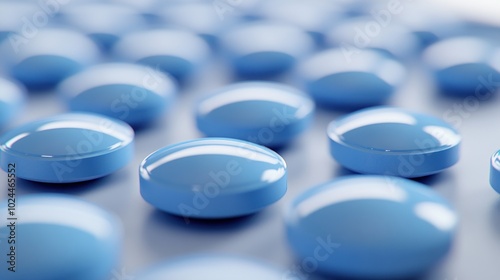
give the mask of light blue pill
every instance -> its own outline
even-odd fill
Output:
[[[425,185],[406,179],[388,176],[355,175],[337,179],[311,188],[297,197],[287,209],[285,218],[288,241],[304,268],[316,267],[319,272],[335,276],[344,276],[374,279],[400,279],[418,275],[436,266],[448,253],[452,245],[458,221],[457,214],[447,201]]]
[[[298,72],[308,92],[320,106],[341,109],[353,109],[383,104],[392,96],[395,91],[403,82],[406,76],[406,68],[400,63],[381,52],[373,50],[360,50],[354,54],[350,55],[346,54],[343,48],[334,48],[317,53],[299,65]]]
[[[160,117],[173,101],[177,91],[175,80],[161,72],[145,66],[122,63],[108,63],[91,67],[68,78],[62,82],[57,89],[72,111],[86,111],[106,115],[126,122],[133,126],[139,126],[144,125]]]
[[[0,235],[5,236],[0,244],[2,267],[0,274],[0,279],[19,280],[31,279],[44,280],[61,280],[65,279],[84,280],[107,279],[117,264],[120,257],[122,235],[121,224],[117,218],[97,206],[68,195],[38,194],[19,197],[15,201],[8,199],[0,204],[1,216],[4,221],[0,229]],[[9,202],[11,207],[15,203],[15,210],[8,210]],[[9,271],[8,267],[13,267],[15,272]],[[9,218],[17,218],[17,220],[6,220]],[[17,165],[15,171],[21,171]]]
[[[146,280],[169,279],[175,280],[180,279],[184,279],[189,280],[194,279],[217,280],[232,280],[236,279],[243,280],[282,280],[283,273],[275,268],[262,262],[251,259],[233,255],[211,254],[200,254],[181,257],[177,258],[155,266],[140,273],[136,280]]]
[[[144,159],[140,166],[140,176],[141,194],[144,199],[155,207],[168,213],[188,218],[198,218],[211,219],[237,217],[254,213],[276,202],[287,192],[287,167],[283,158],[273,151],[261,146],[249,142],[224,138],[201,138],[164,147],[156,151]]]
[[[271,147],[278,147],[287,143],[308,128],[311,124],[315,107],[313,102],[307,95],[292,87],[277,83],[265,82],[244,82],[223,87],[200,101],[197,105],[195,111],[197,127],[201,132],[210,137],[226,137],[244,140]]]
[[[500,194],[500,151],[498,151],[491,157],[490,164],[490,184],[493,188],[494,190]]]
[[[202,67],[209,58],[210,50],[209,46],[203,39],[192,32],[174,29],[156,29],[130,34],[124,37],[116,44],[114,50],[115,56],[126,61],[140,63],[165,72],[170,74],[179,80],[184,80],[198,69]]]
[[[313,49],[314,44],[312,38],[304,31],[296,27],[282,23],[270,21],[256,21],[238,25],[225,33],[221,39],[221,45],[236,74],[243,77],[256,78],[264,78],[284,73],[291,69],[297,61],[310,53]]]
[[[375,107],[354,112],[333,121],[328,126],[327,133],[329,138],[331,155],[339,164],[348,169],[361,173],[399,176],[404,177],[419,177],[434,174],[452,166],[459,160],[459,148],[461,141],[461,137],[451,125],[437,118],[395,107]]]
[[[9,168],[9,164],[17,164],[17,177],[33,181],[52,183],[64,183],[79,182],[94,179],[108,175],[125,166],[133,157],[133,149],[134,131],[126,123],[99,115],[80,113],[68,113],[42,119],[23,125],[5,133],[0,138],[0,166],[6,172]]]
[[[426,49],[423,55],[423,59],[434,75],[438,87],[443,94],[458,97],[475,96],[479,100],[485,100],[498,90],[499,86],[495,81],[500,80],[500,48],[495,46],[483,39],[471,37],[456,37],[435,43]]]
[[[1,77],[0,78],[0,129],[8,124],[18,114],[22,107],[24,103],[25,99],[25,89],[20,85],[14,82]]]
[[[77,32],[67,29],[41,29],[31,35],[27,38],[22,36],[15,36],[2,44],[0,52],[5,59],[6,64],[11,75],[29,88],[45,88],[54,86],[63,79],[79,71],[85,67],[90,65],[96,63],[99,57],[99,50],[92,40]]]

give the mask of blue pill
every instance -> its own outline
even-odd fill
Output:
[[[117,263],[120,257],[122,235],[121,224],[117,218],[98,207],[82,200],[66,195],[58,195],[38,194],[23,196],[16,200],[16,209],[15,215],[18,219],[3,223],[0,229],[0,235],[7,236],[15,235],[15,239],[5,239],[0,242],[0,248],[2,256],[3,267],[0,271],[0,279],[23,280],[29,279],[46,280],[66,279],[83,280],[108,279]],[[1,203],[0,210],[5,221],[8,210],[8,203],[13,203],[10,199]],[[11,246],[15,246],[15,262],[11,264],[7,260],[12,259],[8,255],[13,251]],[[15,272],[8,271],[8,267],[14,267]],[[16,171],[21,171],[18,165]],[[11,226],[13,222],[16,226]]]
[[[0,129],[5,126],[18,114],[22,107],[24,103],[25,97],[25,89],[20,85],[14,82],[1,77],[0,78]]]
[[[170,74],[179,80],[184,80],[205,64],[209,58],[210,50],[209,46],[203,39],[192,32],[174,29],[156,29],[129,34],[116,43],[114,50],[115,55],[119,58],[129,62],[133,62],[143,64]]]
[[[259,78],[263,78],[285,73],[293,67],[297,61],[310,53],[313,49],[314,44],[312,38],[304,31],[296,27],[282,23],[269,21],[258,21],[239,25],[233,28],[222,35],[221,41],[221,45],[236,74],[243,77]]]
[[[0,167],[6,172],[11,164],[16,164],[17,168],[16,173],[17,177],[33,181],[52,183],[67,183],[78,182],[95,179],[110,174],[126,165],[133,157],[133,149],[134,131],[126,123],[99,115],[80,113],[68,113],[42,119],[23,125],[5,133],[0,138]]]
[[[156,151],[144,159],[140,166],[140,184],[141,194],[144,199],[155,207],[168,213],[188,218],[194,218],[215,219],[242,216],[254,213],[268,206],[277,201],[287,192],[287,167],[285,161],[276,153],[264,147],[248,142],[234,139],[218,138],[201,138],[164,147]]]
[[[200,254],[181,257],[177,258],[155,266],[139,274],[136,280],[147,280],[170,279],[174,280],[181,279],[189,280],[194,279],[219,280],[232,280],[236,279],[243,280],[282,280],[283,273],[277,269],[259,261],[234,255],[212,254]]]
[[[287,209],[285,219],[288,242],[301,261],[303,267],[317,267],[318,271],[330,275],[377,279],[398,279],[415,276],[427,271],[437,265],[448,253],[452,245],[458,222],[457,214],[447,201],[425,185],[406,179],[388,176],[353,175],[337,179],[311,188],[297,197]]]
[[[490,184],[493,188],[494,190],[500,194],[500,151],[498,151],[491,157],[490,164]]]
[[[500,48],[493,45],[486,40],[472,37],[456,37],[435,43],[426,49],[423,55],[423,59],[433,73],[438,87],[442,93],[452,96],[464,97],[469,96],[475,96],[480,100],[486,100],[499,88],[498,83],[493,82],[500,80]]]
[[[173,101],[177,91],[177,86],[173,79],[161,72],[145,66],[121,63],[109,63],[91,67],[68,78],[59,85],[58,90],[60,94],[72,111],[86,111],[106,115],[126,122],[133,126],[140,126],[159,118]]]
[[[317,53],[300,64],[298,70],[306,89],[320,106],[343,109],[353,109],[383,104],[392,96],[395,91],[403,82],[406,76],[406,69],[402,64],[381,52],[373,50],[360,50],[356,53],[348,57],[342,48],[334,48]]]
[[[357,111],[330,122],[327,132],[329,138],[331,155],[340,165],[355,172],[373,174],[390,175],[413,178],[434,174],[452,166],[459,160],[459,148],[462,138],[452,126],[437,118],[395,107],[377,107]]]
[[[197,128],[209,137],[226,137],[244,140],[271,147],[276,147],[284,145],[308,128],[311,124],[315,107],[313,102],[307,95],[292,87],[276,83],[266,82],[244,82],[223,87],[199,102],[195,110]]]
[[[79,71],[85,67],[90,65],[96,63],[99,57],[99,50],[92,40],[77,32],[67,29],[42,29],[29,36],[29,38],[19,35],[14,35],[1,46],[0,51],[2,57],[5,57],[5,62],[11,75],[28,87],[33,88],[45,88],[54,86],[63,79]]]

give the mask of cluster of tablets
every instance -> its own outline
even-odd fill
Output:
[[[155,1],[141,3],[118,1],[1,1],[0,6],[0,64],[0,128],[7,127],[33,92],[49,89],[70,111],[11,128],[0,135],[0,167],[7,172],[14,167],[16,178],[51,184],[84,182],[107,176],[129,164],[134,157],[135,134],[164,116],[187,84],[196,83],[196,73],[214,58],[231,68],[235,82],[212,91],[192,106],[197,129],[207,137],[164,146],[148,155],[140,164],[138,188],[143,199],[159,210],[187,219],[226,219],[253,214],[281,199],[287,191],[288,166],[278,153],[313,125],[315,110],[350,111],[324,128],[333,159],[345,168],[361,174],[342,177],[311,188],[295,198],[284,213],[287,240],[303,267],[325,275],[388,279],[415,276],[428,271],[442,260],[451,249],[459,218],[451,204],[427,186],[409,179],[438,173],[458,163],[462,138],[453,126],[436,117],[402,108],[383,106],[407,79],[408,67],[419,56],[444,96],[481,98],[498,90],[498,83],[478,83],[478,76],[494,82],[500,80],[500,47],[477,26],[451,18],[440,18],[441,24],[429,24],[424,18],[428,13],[391,20],[403,10],[399,1],[338,3],[334,1]],[[120,259],[122,236],[121,221],[101,208],[67,195],[37,194],[19,198],[15,204],[21,216],[17,225],[17,271],[0,270],[1,279],[79,280],[106,279]],[[292,279],[278,269],[241,257],[208,254],[184,257],[140,272],[134,279]],[[500,193],[500,151],[491,158],[491,185]],[[11,244],[0,240],[1,259],[9,263]],[[1,218],[12,208],[9,200],[0,207]],[[278,82],[285,74],[292,78],[290,84]],[[9,225],[0,227],[0,233],[13,232]]]

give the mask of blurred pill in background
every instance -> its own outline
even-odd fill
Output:
[[[26,91],[24,87],[10,80],[0,77],[0,131],[3,127],[7,126],[10,121],[12,121],[15,116],[19,114],[23,106],[25,99]]]
[[[37,6],[34,2],[26,1],[11,0],[11,1],[3,0],[5,1],[0,1],[0,18],[2,19],[0,22],[0,43],[4,40],[9,40],[9,36],[16,34],[20,34],[27,31],[33,32],[33,17],[38,10],[39,10]]]
[[[265,82],[243,82],[222,87],[201,100],[195,107],[196,123],[199,130],[209,137],[226,137],[240,139],[275,148],[286,144],[303,132],[311,125],[315,107],[313,101],[304,93],[299,90],[284,84]]]
[[[493,154],[493,155],[490,160],[490,184],[495,191],[500,194],[500,150]]]
[[[298,79],[302,79],[306,90],[313,98],[319,106],[337,109],[351,110],[371,106],[385,104],[406,78],[406,69],[401,63],[382,52],[374,50],[361,50],[351,53],[342,48],[333,48],[318,53],[300,63],[298,69]]]

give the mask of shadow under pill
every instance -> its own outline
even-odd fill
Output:
[[[106,185],[113,180],[113,174],[104,177],[82,182],[70,183],[46,183],[31,181],[19,178],[17,180],[18,191],[20,194],[39,193],[58,193],[63,194],[76,195],[91,191],[102,187]]]
[[[493,228],[494,231],[499,238],[500,236],[500,195],[496,203],[493,205],[491,213],[491,224]]]

